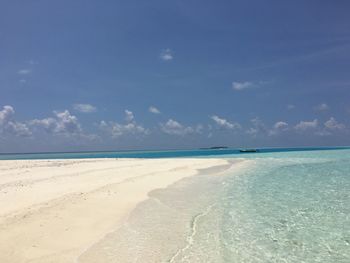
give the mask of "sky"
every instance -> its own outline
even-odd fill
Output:
[[[103,0],[48,0],[5,0],[0,2],[0,152],[23,152],[170,149],[185,149],[216,146],[243,147],[288,147],[350,145],[350,2],[345,0],[332,1],[320,0],[298,1],[224,0],[183,0],[175,1],[161,0],[135,1]]]

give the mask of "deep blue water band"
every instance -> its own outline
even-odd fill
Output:
[[[213,156],[236,155],[242,155],[242,157],[248,155],[256,155],[262,153],[287,152],[296,151],[332,150],[350,149],[350,147],[314,147],[312,148],[267,148],[257,149],[258,153],[243,153],[238,149],[227,148],[225,149],[207,149],[185,150],[174,150],[152,151],[127,151],[105,152],[82,152],[60,153],[27,153],[5,154],[0,154],[0,160],[10,160],[33,159],[70,159],[93,158],[167,158],[190,157],[208,157]]]

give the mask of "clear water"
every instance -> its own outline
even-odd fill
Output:
[[[191,177],[181,181],[166,189],[159,189],[150,194],[150,199],[137,207],[133,212],[124,227],[112,233],[81,256],[81,262],[88,262],[91,254],[98,253],[102,262],[193,262],[286,263],[303,262],[350,263],[350,150],[333,150],[329,151],[271,152],[258,154],[248,154],[244,156],[252,160],[253,165],[237,173],[229,172],[222,176],[204,175]],[[237,157],[233,155],[227,158]]]
[[[188,262],[200,262],[208,256],[197,252],[203,251],[203,240],[214,235],[207,223],[211,222],[216,218],[220,218],[219,230],[220,252],[215,249],[217,256],[210,262],[294,262],[350,262],[350,150],[345,151],[324,151],[283,153],[275,154],[269,153],[258,159],[254,159],[255,165],[238,176],[227,177],[224,183],[223,191],[220,195],[220,201],[216,203],[215,209],[199,222],[198,233],[202,228],[202,233],[197,235],[192,251],[183,257]],[[205,241],[209,248],[211,242]]]

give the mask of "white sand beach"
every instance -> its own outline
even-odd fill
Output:
[[[79,255],[110,232],[118,229],[138,203],[146,200],[150,191],[160,188],[164,188],[186,177],[196,175],[199,169],[212,169],[218,166],[222,170],[230,165],[226,159],[82,159],[71,159],[69,160],[34,160],[0,161],[0,263],[35,262],[76,262]]]

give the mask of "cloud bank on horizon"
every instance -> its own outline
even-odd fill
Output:
[[[135,7],[135,3],[122,1],[102,2],[94,0],[62,1],[53,3],[25,1],[20,5],[10,2],[0,4],[0,14],[4,23],[0,23],[2,58],[0,62],[0,152],[14,152],[185,148],[221,145],[236,147],[278,147],[350,145],[350,81],[348,70],[350,63],[350,38],[348,28],[350,2],[322,2],[274,3],[270,5],[257,0],[249,3],[245,1],[225,1],[220,4],[212,0],[203,0],[200,5],[194,1],[167,2],[156,0]]]
[[[242,125],[237,122],[231,122],[221,117],[214,115],[208,117],[208,122],[191,126],[187,126],[182,124],[176,120],[170,118],[156,126],[152,127],[147,127],[141,124],[137,123],[134,113],[128,109],[124,111],[125,116],[123,122],[101,120],[92,134],[84,129],[77,116],[71,114],[69,110],[57,111],[53,111],[52,116],[41,119],[31,119],[23,121],[16,120],[14,108],[9,105],[5,105],[0,112],[0,136],[2,139],[17,138],[31,141],[42,140],[46,138],[47,142],[57,139],[62,139],[68,144],[77,140],[83,143],[100,143],[112,141],[118,142],[123,140],[128,137],[133,139],[154,140],[161,133],[168,136],[172,136],[181,137],[194,135],[198,137],[208,138],[214,135],[222,137],[222,130],[228,135],[235,137],[240,137],[248,135],[248,139],[268,137],[268,138],[279,137],[286,133],[289,136],[301,135],[304,136],[316,136],[324,139],[325,138],[335,136],[350,136],[350,127],[332,117],[321,123],[317,119],[311,120],[302,120],[294,125],[283,121],[277,121],[271,125],[265,124],[262,120],[257,117],[250,120],[248,125]],[[210,121],[214,122],[215,126],[211,125]],[[150,113],[155,114],[151,110]]]

